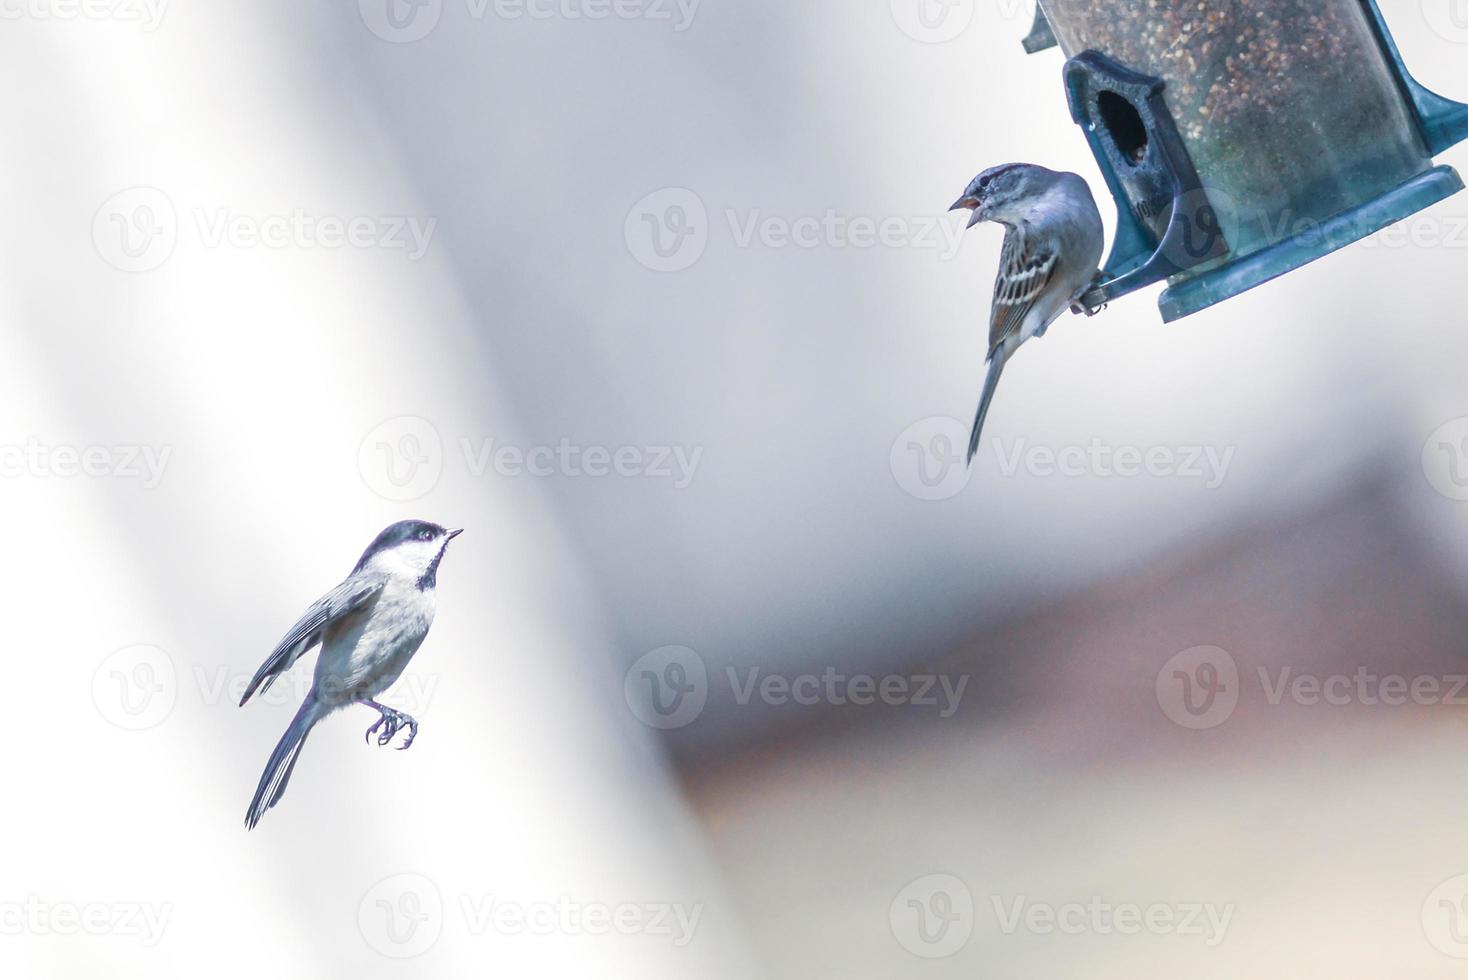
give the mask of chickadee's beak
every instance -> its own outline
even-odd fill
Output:
[[[980,209],[981,202],[975,197],[966,195],[955,202],[949,210],[953,211],[967,209],[973,212],[966,227],[971,228],[976,224],[983,220]]]
[[[461,529],[453,529],[448,531],[446,535],[445,544],[463,533],[464,529],[460,528]]]

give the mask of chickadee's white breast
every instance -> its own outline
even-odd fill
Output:
[[[391,580],[372,604],[334,624],[325,635],[316,670],[317,690],[341,692],[340,700],[374,697],[396,681],[423,642],[433,621],[436,606],[434,589],[419,590],[415,581]]]

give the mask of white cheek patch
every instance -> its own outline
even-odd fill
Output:
[[[436,542],[413,542],[405,543],[376,555],[371,564],[378,569],[391,575],[407,575],[416,577],[425,571],[437,552]]]

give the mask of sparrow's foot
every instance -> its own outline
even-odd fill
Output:
[[[1087,289],[1073,300],[1070,309],[1073,314],[1083,314],[1088,317],[1094,316],[1105,309],[1107,305],[1107,293],[1102,289],[1104,276],[1099,271]]]
[[[399,747],[400,751],[411,746],[418,733],[418,722],[407,714],[370,700],[364,699],[362,703],[379,711],[382,715],[366,732],[365,739],[370,743],[374,734],[377,734],[377,746],[386,747],[399,731],[406,727],[408,732],[405,742]]]

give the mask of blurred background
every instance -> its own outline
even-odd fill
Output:
[[[1066,318],[1011,363],[971,473],[952,459],[978,395],[1000,231],[945,212],[975,172],[1023,159],[1101,179],[1063,100],[1058,51],[1024,56],[1029,0],[784,4],[719,0],[402,0],[197,6],[158,0],[28,0],[2,6],[4,267],[0,300],[0,500],[10,518],[0,577],[9,608],[7,802],[0,815],[0,973],[28,977],[282,976],[945,977],[1457,976],[1468,953],[1468,721],[1468,333],[1462,329],[1468,195],[1200,315],[1164,327],[1150,289],[1089,320]],[[285,800],[250,834],[240,824],[261,768],[309,684],[311,656],[260,703],[235,707],[246,680],[305,606],[338,581],[380,527],[408,516],[468,527],[443,563],[434,631],[387,701],[423,723],[411,753],[361,744],[371,711],[336,714],[310,740]],[[1410,66],[1433,89],[1468,98],[1468,12],[1451,0],[1382,0]]]

